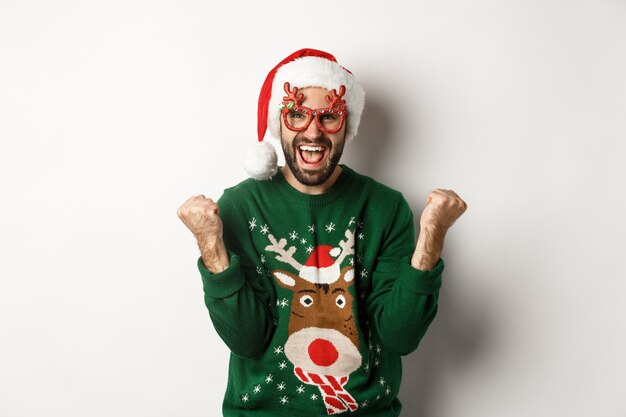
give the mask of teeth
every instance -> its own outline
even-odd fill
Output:
[[[309,151],[313,152],[314,151],[320,152],[324,149],[320,146],[313,146],[303,145],[299,147],[301,148],[300,149],[304,151]]]

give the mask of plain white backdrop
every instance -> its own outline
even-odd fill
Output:
[[[0,0],[0,416],[121,417],[219,416],[226,382],[228,353],[211,324],[203,303],[195,242],[175,213],[189,196],[201,193],[218,198],[224,188],[244,179],[243,153],[256,139],[257,95],[267,72],[281,59],[302,46],[328,50],[360,79],[368,95],[360,135],[346,147],[343,162],[403,192],[418,217],[429,189],[454,188],[468,203],[469,209],[450,231],[443,254],[446,264],[439,314],[418,350],[404,359],[403,417],[626,416],[626,256],[626,2],[622,0],[526,1],[340,1],[330,2],[86,1]]]

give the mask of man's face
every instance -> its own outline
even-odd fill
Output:
[[[322,185],[335,171],[341,157],[345,141],[346,122],[337,133],[327,133],[320,131],[314,119],[306,130],[298,132],[292,131],[286,127],[284,121],[281,116],[281,141],[286,163],[296,179],[301,183],[308,186]],[[301,104],[309,108],[316,109],[329,107],[325,98],[330,92],[322,87],[308,87],[300,90],[304,95],[304,99]]]

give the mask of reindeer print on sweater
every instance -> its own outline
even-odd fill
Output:
[[[276,253],[276,259],[294,268],[298,273],[282,270],[273,270],[272,274],[278,284],[292,292],[291,308],[288,329],[288,338],[284,348],[285,354],[293,365],[295,374],[302,382],[318,387],[328,413],[335,414],[349,410],[354,412],[358,407],[357,401],[343,388],[349,379],[350,374],[361,366],[361,357],[353,310],[353,298],[348,289],[354,284],[354,267],[350,265],[340,268],[346,256],[354,254],[354,233],[347,229],[345,233],[345,240],[338,241],[338,247],[323,245],[314,247],[304,265],[294,258],[296,247],[292,246],[287,249],[287,238],[278,240],[270,233],[268,237],[271,244],[265,247],[265,251]]]
[[[267,241],[260,260],[265,264],[270,256],[277,260],[272,264],[284,266],[267,271],[276,284],[291,293],[291,301],[281,300],[281,306],[290,305],[287,335],[283,353],[293,366],[293,371],[298,380],[317,389],[329,415],[358,410],[358,403],[345,388],[351,373],[363,365],[354,313],[355,301],[350,289],[355,285],[355,230],[359,227],[353,216],[342,236],[335,223],[329,222],[321,227],[309,224],[306,238],[295,230],[284,236],[273,236],[268,225],[259,226],[259,230]],[[314,239],[325,243],[313,246],[315,231],[322,232]],[[255,218],[249,222],[251,232],[257,227]]]

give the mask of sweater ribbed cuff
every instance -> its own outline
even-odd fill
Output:
[[[206,296],[213,298],[225,298],[230,296],[237,292],[243,285],[245,281],[245,276],[237,255],[229,252],[230,264],[224,271],[217,273],[213,273],[207,269],[203,262],[202,257],[199,257],[197,264],[202,278],[204,292]]]
[[[427,271],[418,270],[410,265],[410,257],[402,260],[399,273],[399,284],[405,289],[412,292],[420,294],[431,294],[439,290],[442,284],[442,273],[444,266],[443,260],[440,258],[437,264],[431,270]]]

